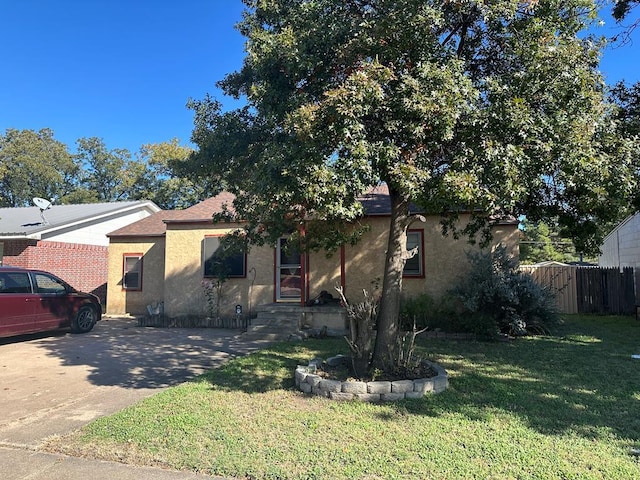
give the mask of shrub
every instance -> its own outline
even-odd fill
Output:
[[[403,297],[401,302],[399,319],[401,330],[407,331],[411,329],[414,324],[419,328],[433,328],[436,307],[433,299],[428,294],[422,294],[415,297]]]
[[[419,329],[427,328],[429,330],[439,329],[444,331],[453,332],[461,331],[458,325],[457,316],[450,298],[445,297],[435,300],[429,295],[424,293],[417,296],[411,297],[404,296],[402,299],[399,318],[400,322],[400,329],[404,331],[410,331],[415,326]]]
[[[517,261],[507,254],[505,247],[499,246],[492,253],[480,252],[467,253],[472,268],[450,292],[461,303],[463,310],[461,321],[470,332],[493,335],[500,332],[516,335],[524,335],[528,333],[547,333],[549,326],[560,321],[553,293],[547,288],[538,284],[527,274],[518,271]]]

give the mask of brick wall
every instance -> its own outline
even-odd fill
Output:
[[[94,293],[99,296],[103,304],[106,304],[106,293],[108,254],[108,247],[47,241],[23,240],[4,241],[3,265],[45,270],[58,276],[77,289],[86,292]]]

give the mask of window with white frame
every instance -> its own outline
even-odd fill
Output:
[[[123,288],[127,290],[142,290],[142,262],[143,254],[124,254],[123,259]]]
[[[423,230],[409,230],[407,233],[406,250],[411,251],[417,247],[417,253],[411,258],[406,260],[405,266],[403,272],[404,276],[424,276],[423,257]]]
[[[244,278],[246,275],[246,251],[242,249],[233,248],[222,241],[223,237],[219,236],[208,236],[204,238],[203,247],[203,273],[205,277]]]

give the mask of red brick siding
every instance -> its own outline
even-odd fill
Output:
[[[106,302],[106,291],[108,260],[108,247],[47,241],[20,240],[4,241],[3,264],[7,266],[14,266],[37,269],[48,271],[60,277],[79,290],[93,293],[99,296],[104,306]]]

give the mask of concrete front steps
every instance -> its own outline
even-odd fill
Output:
[[[292,335],[296,335],[300,330],[301,314],[302,307],[297,304],[274,304],[259,305],[256,309],[257,317],[251,321],[244,336],[250,339],[255,339],[275,341],[287,341]]]
[[[256,310],[257,317],[252,320],[244,335],[250,339],[277,341],[286,341],[297,338],[306,334],[316,335],[341,336],[347,332],[347,322],[345,309],[338,305],[308,306],[303,307],[299,304],[289,303],[275,303],[257,306]]]

